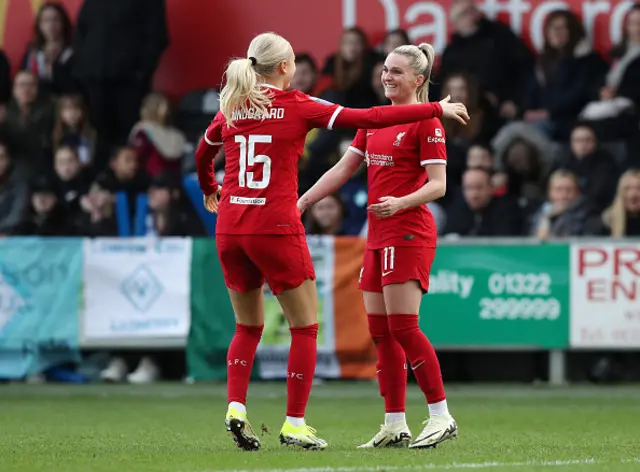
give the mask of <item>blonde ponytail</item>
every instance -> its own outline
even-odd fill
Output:
[[[260,86],[265,79],[273,76],[279,64],[287,61],[293,57],[293,51],[289,41],[274,33],[263,33],[253,39],[248,49],[248,58],[238,58],[230,61],[224,74],[226,83],[220,94],[221,110],[226,119],[228,126],[234,127],[234,113],[262,117],[267,114],[267,109],[272,103],[272,95],[268,89]]]
[[[417,90],[417,100],[422,103],[426,103],[430,100],[428,94],[432,71],[435,60],[435,50],[432,45],[422,42],[419,46],[409,45],[398,46],[392,53],[403,55],[409,58],[409,63],[416,75],[422,75],[424,78],[424,82]]]

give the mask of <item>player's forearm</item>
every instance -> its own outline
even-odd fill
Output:
[[[443,113],[442,106],[437,102],[432,103],[396,106],[381,106],[368,109],[356,109],[344,108],[337,116],[333,127],[378,129],[401,124],[411,123],[428,119],[441,117]]]
[[[411,208],[418,207],[438,199],[444,196],[446,192],[446,181],[435,180],[434,181],[430,181],[416,191],[401,198],[404,208]]]
[[[306,209],[310,207],[327,196],[335,192],[347,182],[352,175],[348,169],[339,167],[336,165],[325,173],[308,191],[304,193],[300,200],[303,205],[304,209]]]
[[[200,187],[204,195],[210,195],[216,192],[219,185],[215,178],[213,163],[214,159],[220,148],[219,146],[211,146],[202,138],[196,151],[196,168]]]

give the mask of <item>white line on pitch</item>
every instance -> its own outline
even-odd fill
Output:
[[[623,463],[640,463],[640,458],[622,459],[618,461],[601,461],[594,458],[588,459],[562,460],[540,461],[510,462],[495,462],[461,463],[439,464],[430,463],[412,466],[383,466],[369,467],[365,466],[333,467],[329,466],[323,467],[279,469],[210,469],[198,471],[199,472],[216,472],[224,470],[227,472],[356,472],[360,471],[367,472],[398,471],[433,470],[483,469],[493,467],[560,467],[576,465],[585,465]]]

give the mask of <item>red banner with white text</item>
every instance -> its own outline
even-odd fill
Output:
[[[275,31],[288,38],[297,52],[310,52],[322,64],[327,56],[337,49],[340,32],[344,27],[359,25],[367,31],[373,44],[377,44],[387,30],[406,27],[413,41],[429,41],[441,53],[452,30],[449,20],[450,0],[431,1],[407,0],[166,0],[171,43],[163,58],[156,77],[155,87],[176,97],[190,90],[215,86],[220,83],[224,66],[230,56],[244,56],[249,42],[254,35],[266,31]],[[569,8],[580,15],[598,50],[606,55],[612,43],[618,42],[622,36],[622,26],[626,12],[633,2],[628,0],[600,0],[592,1],[570,0],[478,0],[479,7],[490,17],[505,21],[532,46],[539,48],[542,43],[542,27],[547,13],[560,8]],[[33,32],[32,24],[35,13],[44,0],[0,0],[0,37],[15,69]],[[59,0],[67,7],[74,19],[83,0]]]

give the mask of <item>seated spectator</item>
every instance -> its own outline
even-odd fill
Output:
[[[542,130],[555,140],[566,140],[576,117],[591,98],[595,98],[596,91],[602,82],[607,65],[592,49],[581,21],[575,14],[567,10],[556,10],[547,16],[544,27],[544,47],[536,62],[535,72],[530,76],[528,91],[525,97],[525,107],[524,120]]]
[[[315,61],[311,55],[304,53],[296,55],[295,60],[296,70],[291,82],[291,89],[299,90],[308,95],[315,95],[315,89],[318,79],[318,69]]]
[[[114,196],[106,188],[100,177],[91,187],[89,193],[81,197],[80,201],[80,205],[82,212],[77,220],[78,230],[80,234],[91,237],[114,236],[118,236],[118,229],[117,220],[115,215]]]
[[[400,46],[412,44],[412,43],[406,30],[402,29],[397,29],[388,32],[385,36],[381,45],[381,54],[385,57],[391,53],[395,49]]]
[[[467,153],[466,164],[466,168],[480,168],[492,173],[494,170],[494,157],[491,149],[487,145],[475,143],[470,147]]]
[[[494,196],[494,189],[491,182],[491,174],[484,169],[468,169],[463,176],[463,196],[452,203],[447,212],[447,219],[443,234],[447,235],[468,236],[517,236],[522,235],[522,219],[519,208],[513,200],[506,197],[498,198]]]
[[[497,175],[494,181],[505,185],[506,195],[510,196],[516,199],[533,200],[536,207],[544,200],[545,192],[545,181],[547,173],[547,169],[538,149],[526,140],[517,138],[516,137],[506,149],[502,158],[502,174]]]
[[[186,139],[183,133],[169,123],[170,119],[170,103],[167,97],[159,93],[150,93],[144,100],[140,111],[141,119],[133,128],[130,135],[130,144],[136,151],[140,160],[141,168],[145,169],[149,176],[154,176],[160,173],[169,172],[179,176],[181,169],[181,160],[184,154]]]
[[[32,71],[40,80],[40,93],[44,95],[58,95],[75,91],[76,87],[72,77],[72,63],[73,51],[71,47],[73,29],[71,21],[65,9],[60,3],[46,2],[39,8],[34,25],[34,40],[28,47],[22,61],[22,69]]]
[[[0,50],[0,105],[2,108],[2,113],[4,116],[4,106],[9,100],[11,96],[11,67],[8,59],[4,51]]]
[[[616,164],[609,153],[599,148],[596,134],[592,126],[585,123],[578,123],[571,133],[571,153],[555,165],[554,169],[564,169],[569,170],[577,176],[580,191],[594,209],[601,211],[611,203],[614,195],[618,173]]]
[[[148,194],[149,210],[147,235],[162,236],[206,236],[206,230],[190,202],[183,197],[178,179],[175,175],[168,173],[162,173],[155,176],[150,183]]]
[[[524,94],[523,86],[531,68],[532,61],[531,54],[522,40],[515,35],[508,26],[496,20],[490,20],[483,14],[475,0],[456,0],[451,4],[450,15],[454,32],[443,53],[437,82],[443,83],[446,78],[459,73],[463,73],[474,78],[482,91],[483,98],[489,102],[494,110],[503,118],[512,119],[519,113],[522,98]]]
[[[310,208],[307,214],[305,227],[308,234],[315,235],[333,235],[335,236],[344,235],[343,228],[343,224],[346,217],[346,206],[340,197],[337,193],[328,196],[319,201]]]
[[[31,162],[27,165],[33,175],[39,170],[45,170],[46,166],[43,157],[43,149],[51,150],[51,136],[53,125],[53,112],[50,102],[38,98],[38,78],[30,71],[21,71],[16,74],[13,86],[13,96],[6,108],[6,118],[9,130],[13,133],[20,135],[19,139],[26,142],[25,149],[28,149],[28,157]]]
[[[6,144],[0,141],[0,235],[12,234],[15,230],[22,222],[26,215],[29,203],[29,190],[27,185],[24,180],[15,171],[10,152]]]
[[[121,192],[126,192],[129,203],[131,217],[135,212],[137,196],[142,193],[146,193],[149,185],[149,179],[145,172],[139,170],[139,161],[135,149],[131,147],[123,147],[118,149],[111,159],[108,169],[103,172],[99,177],[101,183],[101,187],[114,194]]]
[[[331,89],[337,93],[336,101],[345,106],[357,108],[367,108],[376,103],[376,98],[370,82],[371,74],[374,65],[378,59],[377,55],[371,50],[365,33],[360,28],[354,27],[343,31],[340,40],[340,50],[328,58],[321,74],[330,78]]]
[[[637,119],[633,120],[633,114],[637,117],[640,112],[640,51],[640,3],[636,3],[629,9],[624,23],[623,40],[611,50],[613,64],[605,79],[605,84],[600,90],[599,100],[589,103],[579,117],[584,120],[593,121],[601,137],[608,141],[627,137],[637,131]]]
[[[48,236],[71,236],[76,234],[76,229],[64,202],[59,201],[54,184],[46,177],[41,177],[34,182],[31,195],[31,205],[30,212],[27,217],[17,229],[13,233],[17,235]]]
[[[386,105],[390,105],[390,101],[386,96],[385,91],[385,87],[381,79],[383,71],[384,66],[384,62],[380,61],[375,64],[373,68],[371,79],[371,85],[375,93],[376,97],[376,106]]]
[[[551,237],[557,237],[580,236],[594,234],[596,226],[597,215],[587,200],[580,193],[577,176],[569,170],[557,170],[551,176],[549,182],[548,201],[542,205],[538,214],[534,219],[533,229],[532,233],[541,239],[547,239]]]
[[[89,176],[82,166],[76,150],[72,147],[68,146],[63,146],[58,148],[54,155],[54,168],[56,177],[54,183],[58,195],[65,204],[72,215],[77,215],[80,211],[80,198],[88,192],[90,184]]]
[[[471,146],[467,152],[466,169],[471,169],[475,168],[485,170],[493,175],[492,180],[492,184],[494,188],[494,196],[499,197],[504,196],[507,192],[507,179],[506,174],[494,174],[496,166],[493,151],[490,146],[480,143],[476,143]]]
[[[484,109],[481,105],[478,88],[472,78],[463,74],[455,74],[446,78],[442,92],[443,98],[450,95],[453,102],[459,102],[465,104],[469,113],[474,118],[465,126],[450,120],[443,120],[447,142],[447,149],[448,159],[447,178],[448,182],[456,186],[460,185],[465,166],[467,151],[472,144],[478,142],[488,142],[497,129],[497,123],[492,110]]]
[[[95,149],[96,139],[96,134],[90,123],[86,105],[81,95],[75,94],[61,96],[58,100],[57,116],[55,122],[53,133],[53,146],[55,150],[61,146],[69,146],[74,148],[83,167],[91,166]]]
[[[602,222],[603,224],[602,233],[617,238],[632,236],[636,237],[640,236],[640,170],[629,170],[622,175],[619,181],[617,193],[613,204],[603,213]]]

